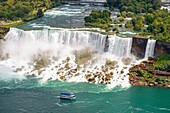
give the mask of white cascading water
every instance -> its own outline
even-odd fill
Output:
[[[114,55],[114,60],[115,58],[117,62],[118,60],[118,68],[114,70],[113,80],[111,85],[113,85],[110,87],[114,87],[118,85],[119,84],[121,84],[122,87],[126,87],[129,86],[129,76],[128,76],[130,65],[125,65],[122,61],[123,58],[130,58],[131,61],[129,62],[132,62],[131,48],[132,46],[132,38],[122,38],[118,36],[114,35],[113,36],[112,35],[110,39],[109,37],[109,44],[108,53],[110,53]],[[126,68],[126,69],[124,68],[125,66]],[[123,74],[122,72],[123,70]]]
[[[130,87],[128,74],[131,62],[132,62],[131,54],[132,38],[122,38],[115,35],[109,38],[109,48],[107,53],[103,53],[105,45],[106,36],[96,33],[85,31],[74,31],[66,29],[59,29],[61,30],[53,29],[49,29],[37,30],[25,31],[15,28],[11,28],[7,35],[5,37],[6,40],[3,45],[2,53],[1,57],[6,60],[0,61],[0,64],[8,67],[12,67],[14,71],[19,70],[21,71],[16,71],[22,75],[26,74],[27,75],[35,75],[38,77],[42,78],[42,81],[45,81],[49,79],[56,80],[56,79],[61,80],[64,76],[64,80],[72,82],[87,82],[87,75],[92,74],[91,78],[96,77],[93,83],[100,83],[109,84],[109,89],[117,86]],[[75,62],[75,58],[74,51],[77,50],[81,50],[87,47],[99,53],[95,53],[94,58],[92,58],[90,62],[85,63],[89,65],[82,65],[78,66]],[[35,70],[36,63],[35,65],[34,59],[41,55],[46,56],[51,60],[51,64],[46,67],[44,67],[39,70]],[[118,63],[111,67],[102,67],[106,65],[106,60],[114,61]],[[103,80],[103,76],[104,77],[109,74],[113,76],[110,78],[106,78],[110,81]],[[68,62],[65,60],[68,56],[71,59]],[[69,65],[69,69],[65,69],[67,62]],[[123,63],[129,61],[129,64]],[[55,60],[52,58],[55,57]],[[91,62],[95,61],[95,63]]]
[[[122,38],[115,35],[113,35],[109,40],[109,48],[108,52],[113,54],[118,57],[130,57],[131,55],[132,40],[132,38]]]
[[[11,28],[9,33],[5,36],[5,39],[16,40],[20,39],[21,40],[36,41],[46,42],[51,43],[58,45],[65,45],[70,46],[74,48],[77,48],[77,46],[89,46],[99,52],[103,52],[105,44],[105,36],[97,33],[88,32],[84,31],[78,31],[64,30],[47,29],[39,30],[25,31],[15,28]]]
[[[154,57],[154,51],[155,47],[156,41],[157,40],[149,39],[148,40],[145,53],[145,58],[143,59],[148,59],[150,57]]]

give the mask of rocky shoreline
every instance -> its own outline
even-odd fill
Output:
[[[29,76],[34,76],[42,78],[42,80],[58,80],[72,82],[85,82],[97,84],[104,84],[113,85],[113,87],[125,85],[121,87],[127,87],[131,85],[128,82],[128,76],[126,76],[128,72],[129,67],[127,66],[128,62],[129,59],[122,59],[123,64],[127,64],[123,66],[125,67],[120,67],[120,65],[117,61],[111,60],[106,60],[106,63],[102,65],[94,65],[98,62],[98,58],[94,57],[95,55],[91,52],[86,50],[82,50],[75,53],[75,57],[68,57],[61,60],[55,57],[51,58],[47,56],[42,56],[35,59],[34,62],[28,64],[28,66],[24,66],[14,67],[14,72],[21,73],[21,74],[25,73]],[[125,84],[120,84],[123,83]]]
[[[159,70],[158,71],[155,67],[156,60],[147,60],[142,62],[138,65],[134,66],[135,67],[130,68],[129,73],[129,80],[131,85],[134,86],[154,86],[161,87],[170,88],[170,72],[163,71]]]

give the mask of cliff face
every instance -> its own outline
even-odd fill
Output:
[[[140,58],[144,58],[147,44],[148,40],[149,39],[143,38],[133,38],[132,49],[131,51],[132,53],[133,54],[139,58],[142,59]],[[154,56],[155,57],[159,56],[161,54],[170,54],[170,43],[165,42],[157,40],[155,45]]]
[[[148,38],[142,37],[144,38],[133,37],[131,52],[131,53],[140,59],[144,58],[145,57],[146,47],[148,42]],[[157,57],[162,54],[170,54],[170,43],[157,40],[155,46],[154,53],[154,57]],[[109,42],[109,38],[112,38],[107,36],[106,35],[105,45],[104,52],[108,52]]]
[[[165,42],[161,41],[156,41],[155,49],[154,56],[156,57],[160,55],[161,54],[170,54],[170,43]]]
[[[108,52],[109,44],[109,39],[108,38],[110,37],[106,36],[105,43],[104,52]]]
[[[134,55],[141,59],[142,58],[144,58],[145,54],[146,47],[148,39],[140,38],[133,38],[132,47],[131,51],[133,55]]]

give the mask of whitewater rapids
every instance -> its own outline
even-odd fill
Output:
[[[87,82],[107,84],[111,88],[118,86],[125,87],[130,87],[128,74],[129,68],[133,66],[136,60],[131,53],[132,42],[132,38],[122,38],[115,35],[112,36],[108,39],[109,43],[108,51],[104,52],[106,41],[106,36],[101,34],[87,31],[78,31],[66,29],[62,30],[58,29],[52,29],[34,30],[26,31],[19,29],[15,28],[11,28],[7,35],[5,37],[5,41],[1,42],[1,58],[0,65],[10,68],[14,72],[20,75],[24,76],[33,75],[40,78],[42,83],[50,79],[53,80],[64,80],[70,82]],[[113,63],[111,65],[107,62]],[[154,48],[148,47],[152,49]]]

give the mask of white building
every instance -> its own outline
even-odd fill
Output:
[[[161,9],[167,9],[170,13],[170,0],[161,0],[162,5]]]
[[[170,0],[161,0],[162,7],[163,6],[170,6]]]
[[[161,2],[170,2],[170,0],[161,0]]]

